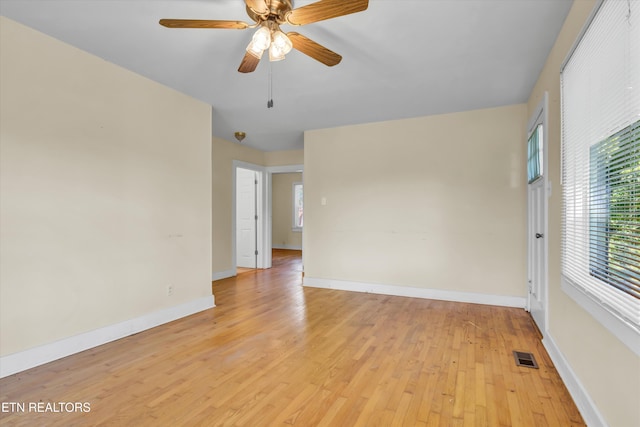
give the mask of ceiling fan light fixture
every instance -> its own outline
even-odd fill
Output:
[[[274,44],[272,43],[269,49],[269,60],[272,62],[279,61],[285,59],[285,54],[283,50],[279,48]]]
[[[271,33],[269,29],[265,26],[261,26],[254,34],[251,41],[247,47],[246,51],[255,57],[259,59],[264,51],[268,48],[271,42]]]
[[[250,43],[246,49],[247,52],[253,56],[258,59],[261,59],[264,50],[256,49],[255,45],[252,43]]]
[[[284,55],[288,54],[292,49],[293,45],[291,41],[283,32],[278,29],[273,32],[271,45],[273,46],[275,45],[278,49],[282,51]]]

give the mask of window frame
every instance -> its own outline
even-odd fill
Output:
[[[563,229],[563,245],[561,249],[562,257],[561,289],[578,304],[637,355],[640,356],[640,327],[629,320],[620,315],[616,308],[611,306],[611,301],[616,298],[605,294],[615,295],[622,292],[606,284],[595,292],[566,276],[564,272],[565,264],[564,258],[566,250],[564,246],[565,222],[565,204],[568,203],[564,196],[564,187],[563,189],[562,209],[563,213],[562,225]],[[606,0],[599,0],[596,4],[583,28],[569,52],[561,68],[561,88],[563,87],[565,68],[570,61]],[[565,147],[567,143],[565,139],[565,94],[561,89],[562,134],[562,155],[561,164],[563,169],[561,175],[564,179],[565,173]],[[589,227],[586,228],[587,238],[589,238]],[[563,181],[563,187],[569,184]],[[598,295],[601,291],[603,296]]]
[[[296,187],[298,186],[302,187],[303,197],[304,200],[304,187],[303,182],[293,182],[292,185],[292,231],[297,232],[302,232],[304,225],[304,221],[301,226],[298,225],[296,207]]]

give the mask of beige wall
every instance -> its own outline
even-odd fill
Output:
[[[549,95],[548,123],[549,177],[553,187],[552,195],[549,200],[549,334],[555,342],[595,404],[610,426],[640,426],[640,411],[637,406],[640,393],[640,359],[562,291],[560,286],[561,266],[561,213],[562,203],[560,181],[560,155],[561,133],[560,98],[560,67],[584,25],[595,3],[591,0],[581,0],[574,3],[528,102],[528,113],[532,114],[547,90]]]
[[[519,297],[525,296],[525,242],[526,188],[524,130],[526,126],[526,105],[515,105],[506,107],[305,132],[305,217],[304,260],[306,277]],[[326,197],[326,206],[320,203]]]
[[[0,133],[1,166],[0,245],[0,355],[11,354],[144,315],[211,295],[211,184],[210,163],[211,107],[9,20],[0,17]],[[174,287],[173,296],[167,296],[167,285]]]
[[[302,173],[278,173],[273,175],[272,180],[272,247],[276,248],[291,249],[302,249],[302,232],[292,230],[293,195],[292,190],[294,182],[302,182]]]
[[[298,165],[302,165],[304,162],[304,154],[303,150],[288,150],[284,151],[264,152],[264,166],[275,166]]]

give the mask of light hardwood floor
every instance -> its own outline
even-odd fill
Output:
[[[309,288],[302,288],[300,251],[275,250],[273,269],[243,272],[240,276],[212,283],[218,307],[1,380],[0,402],[90,402],[89,413],[0,413],[0,425],[49,426],[306,426],[580,426],[585,424],[544,349],[527,312],[518,309]],[[533,352],[541,369],[515,366],[512,350]]]

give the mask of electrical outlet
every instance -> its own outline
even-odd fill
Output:
[[[173,285],[169,284],[167,287],[167,296],[171,296],[173,294],[174,288],[173,290]]]

